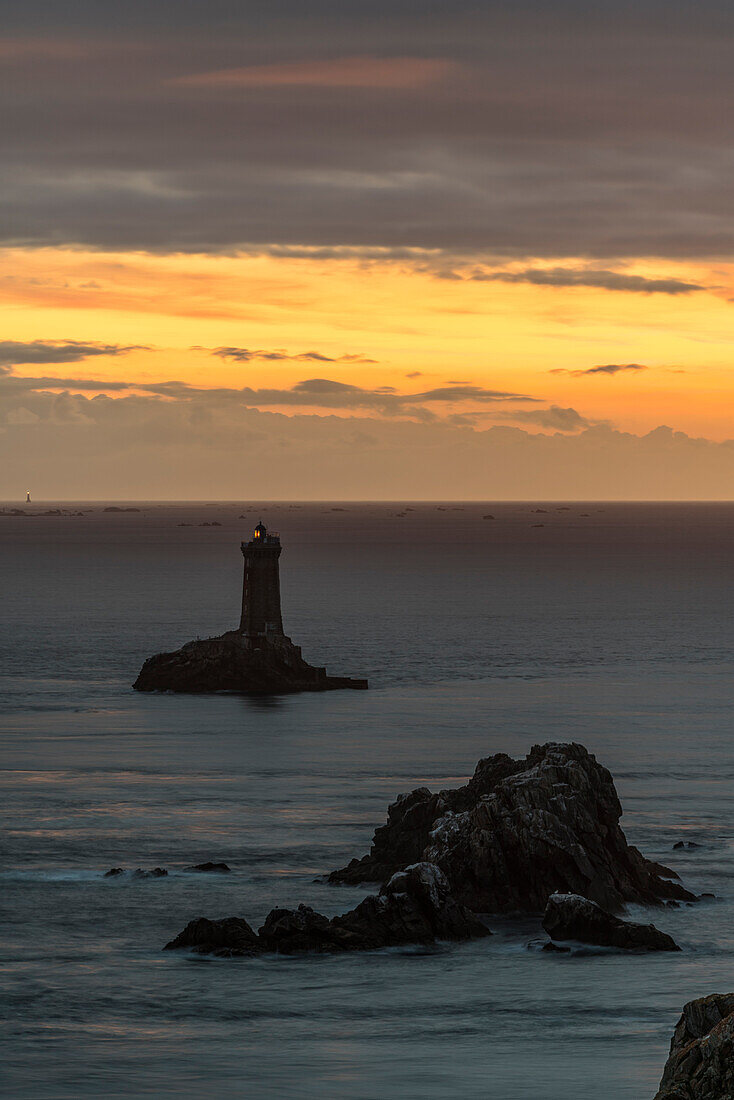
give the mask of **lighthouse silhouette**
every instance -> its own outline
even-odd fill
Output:
[[[239,631],[248,639],[255,640],[265,637],[276,639],[284,637],[281,608],[279,572],[279,560],[282,549],[279,535],[269,532],[261,521],[255,528],[252,539],[248,542],[242,542],[241,547],[244,558],[244,571],[242,609]]]
[[[240,543],[244,561],[244,577],[240,626],[219,636],[189,641],[176,651],[156,654],[144,662],[133,688],[140,691],[171,691],[195,693],[229,691],[258,695],[305,691],[323,691],[343,688],[367,689],[368,680],[327,675],[325,667],[311,665],[304,660],[300,647],[284,634],[281,611],[279,560],[282,549],[280,538],[260,521],[249,541]]]

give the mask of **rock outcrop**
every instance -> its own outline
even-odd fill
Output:
[[[645,859],[637,849],[628,844],[619,824],[622,811],[611,775],[582,745],[571,743],[551,743],[534,747],[524,760],[516,761],[502,753],[479,761],[473,778],[462,788],[434,793],[422,787],[398,798],[389,808],[387,823],[376,830],[370,853],[328,876],[332,884],[385,880],[407,863],[422,860],[438,865],[446,876],[455,899],[475,912],[542,912],[551,893],[577,893],[614,912],[628,903],[658,904],[665,899],[694,900],[672,870]]]
[[[234,917],[214,921],[202,918],[190,922],[178,936],[166,945],[166,950],[187,948],[197,953],[227,957],[252,955],[273,952],[290,955],[306,952],[337,952],[374,949],[413,944],[431,944],[439,940],[463,941],[492,934],[479,919],[451,897],[448,883],[439,869],[421,862],[395,874],[376,896],[368,896],[353,910],[330,919],[301,904],[296,910],[273,909],[256,934],[244,919]]]
[[[166,869],[158,867],[149,870],[138,868],[129,873],[131,877],[138,879],[167,877],[168,873]],[[117,877],[127,875],[128,873],[124,868],[115,867],[104,873],[104,878]]]
[[[185,693],[204,693],[227,690],[250,694],[289,693],[307,691],[325,691],[345,688],[367,689],[367,680],[327,676],[325,669],[311,666],[302,658],[300,648],[284,637],[263,638],[254,645],[239,631],[230,631],[218,637],[189,642],[175,652],[158,654],[146,660],[133,686],[138,692],[169,691]]]
[[[188,872],[210,873],[221,874],[231,873],[231,869],[225,862],[216,862],[208,861],[203,863],[186,867],[184,870]]]
[[[548,900],[543,919],[543,927],[553,941],[565,941],[572,940],[587,944],[615,947],[630,950],[661,951],[680,951],[679,947],[671,937],[651,924],[646,925],[622,920],[604,910],[594,902],[575,894],[562,894],[554,893]]]
[[[730,1100],[734,1095],[734,994],[713,994],[687,1003],[674,1031],[669,1055],[655,1100]]]

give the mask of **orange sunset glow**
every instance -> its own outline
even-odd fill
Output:
[[[667,495],[655,472],[669,459],[676,470],[668,493],[726,494],[731,467],[733,303],[730,231],[724,201],[728,131],[697,83],[700,71],[718,72],[718,59],[688,55],[684,27],[670,24],[670,67],[649,69],[645,26],[611,40],[601,12],[574,28],[575,50],[561,31],[538,46],[528,13],[499,18],[459,12],[449,38],[440,18],[421,24],[421,46],[411,45],[398,18],[387,51],[384,25],[361,23],[358,38],[324,25],[320,45],[285,22],[276,36],[237,40],[214,21],[205,35],[111,37],[98,27],[57,36],[9,35],[0,42],[0,65],[17,97],[5,190],[9,218],[2,247],[0,382],[7,494],[21,481],[47,481],[49,498],[89,481],[91,466],[120,460],[108,452],[111,421],[129,434],[131,471],[139,444],[152,449],[166,436],[150,485],[154,494],[203,483],[192,447],[216,453],[236,496],[236,468],[250,461],[230,437],[240,422],[243,441],[264,430],[274,457],[308,438],[330,470],[323,495],[350,496],[350,481],[332,437],[338,420],[377,441],[357,456],[362,494],[431,493],[431,479],[453,473],[442,491],[461,496],[558,492],[574,446],[573,470],[585,470],[601,439],[626,455],[598,465],[600,495]],[[618,483],[611,468],[631,466],[642,442],[662,428],[671,434],[663,455],[639,463],[640,484]],[[673,110],[670,79],[673,70],[690,83],[685,110]],[[484,493],[474,464],[463,483],[460,452],[469,450],[488,470]],[[533,486],[533,440],[545,439],[544,476]],[[416,428],[433,458],[427,466],[414,458]],[[596,81],[588,84],[581,59],[586,51],[596,59]],[[387,485],[383,470],[396,464],[407,478]],[[289,497],[285,469],[270,491]],[[315,491],[313,476],[293,494]]]
[[[40,331],[59,333],[65,338],[135,345],[123,360],[102,356],[74,368],[75,378],[103,382],[151,383],[175,379],[197,388],[289,388],[313,372],[370,390],[389,387],[406,396],[455,382],[533,396],[554,405],[573,406],[589,419],[610,421],[625,431],[646,432],[665,421],[688,433],[724,440],[731,431],[730,404],[734,397],[731,272],[724,266],[639,262],[624,266],[624,277],[669,280],[702,286],[701,290],[676,294],[618,291],[583,285],[569,287],[473,280],[473,269],[446,279],[430,254],[400,261],[355,257],[328,259],[303,257],[112,254],[47,249],[6,251],[5,268],[13,273],[2,287],[2,316],[7,339],[31,342]],[[461,394],[441,406],[441,414],[471,411],[485,423],[512,422],[512,409],[492,410]],[[212,349],[225,346],[253,349],[247,363],[212,356]],[[645,370],[587,373],[598,365],[631,363]],[[59,388],[75,392],[67,368],[43,373],[60,379]],[[532,270],[554,272],[559,262],[530,263]],[[583,273],[589,265],[565,260],[563,269]],[[31,366],[19,364],[14,373],[20,377],[37,375]],[[277,366],[266,356],[273,351],[284,354]],[[318,353],[312,360],[297,358],[313,349]],[[519,265],[501,269],[512,275]]]

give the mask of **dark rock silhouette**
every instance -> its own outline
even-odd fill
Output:
[[[630,902],[656,905],[665,899],[696,900],[681,886],[674,871],[645,859],[637,849],[629,845],[618,823],[622,812],[611,775],[583,746],[572,743],[551,743],[534,747],[524,760],[514,760],[502,753],[479,761],[472,779],[464,787],[434,793],[422,787],[398,798],[389,808],[387,823],[376,830],[370,854],[329,875],[332,884],[383,881],[407,863],[422,860],[437,864],[447,877],[456,900],[476,912],[543,912],[549,895],[558,891],[579,894],[614,912]]]
[[[594,902],[575,894],[556,894],[549,897],[543,919],[543,927],[552,940],[568,941],[573,940],[583,943],[627,949],[641,949],[649,951],[680,951],[679,947],[671,937],[651,924],[645,925],[622,920],[608,913]]]
[[[187,948],[199,954],[209,954],[226,957],[253,955],[262,950],[257,934],[244,919],[235,917],[212,920],[203,917],[191,921],[175,939],[166,944],[164,950],[171,950]]]
[[[655,1100],[730,1100],[734,1093],[734,994],[713,994],[687,1003],[676,1026],[671,1043],[670,1051]]]
[[[280,600],[279,559],[282,549],[279,536],[269,532],[263,523],[258,523],[250,542],[240,544],[245,561],[241,617],[239,628],[216,637],[188,642],[180,650],[158,654],[146,660],[133,686],[134,690],[203,693],[226,690],[252,694],[259,694],[368,688],[367,680],[327,676],[325,668],[311,666],[302,657],[301,650],[284,634]],[[215,522],[199,526],[221,526]]]
[[[259,639],[257,645],[250,645],[239,631],[232,631],[218,637],[190,642],[175,652],[158,654],[146,660],[133,686],[138,691],[167,691],[191,693],[203,693],[227,690],[252,694],[334,690],[344,688],[367,689],[367,681],[328,676],[325,669],[312,666],[302,658],[300,649],[285,638]]]
[[[438,868],[422,862],[393,875],[377,896],[368,896],[353,910],[330,919],[301,904],[295,910],[273,909],[256,935],[245,919],[237,918],[211,921],[205,918],[191,921],[177,937],[166,945],[165,950],[187,948],[201,954],[213,954],[226,957],[273,952],[290,955],[306,952],[341,952],[416,944],[430,945],[439,940],[462,941],[490,935],[489,930],[476,916],[452,898],[447,880]]]
[[[168,870],[159,867],[148,870],[138,868],[131,872],[131,876],[138,879],[149,878],[159,878],[168,876]],[[104,873],[104,877],[117,877],[128,873],[124,868],[116,867]]]
[[[214,862],[208,861],[203,863],[186,867],[185,870],[189,872],[214,873],[232,873],[230,868],[225,862]]]

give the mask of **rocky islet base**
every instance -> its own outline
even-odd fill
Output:
[[[259,639],[255,645],[239,631],[231,631],[217,637],[189,642],[176,651],[158,654],[146,660],[133,686],[135,690],[145,692],[164,691],[198,694],[222,691],[232,691],[247,694],[277,694],[345,689],[368,689],[368,680],[328,676],[325,669],[309,665],[302,657],[300,648],[283,636]]]

